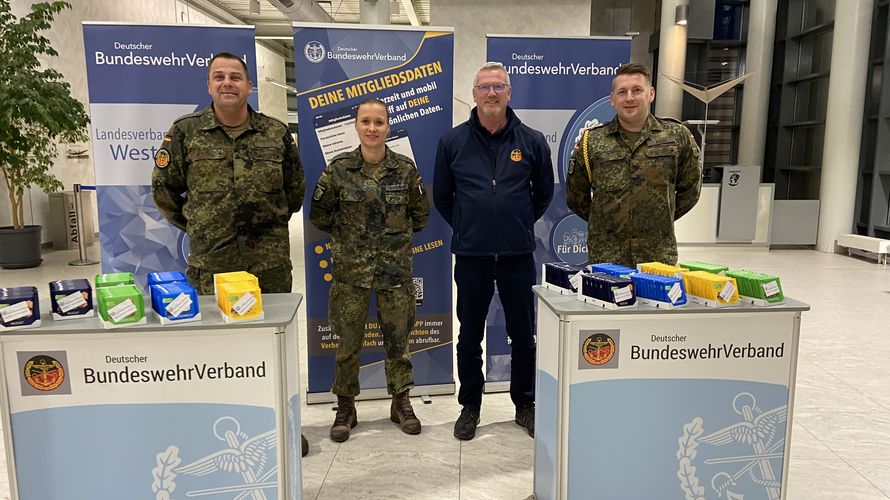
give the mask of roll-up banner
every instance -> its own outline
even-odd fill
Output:
[[[424,180],[426,192],[430,193],[438,137],[452,128],[453,32],[451,28],[415,29],[360,25],[341,26],[294,24],[296,86],[298,93],[299,145],[307,181],[307,195],[304,206],[309,207],[314,186],[325,167],[337,154],[355,149],[360,143],[354,127],[354,114],[358,103],[369,98],[378,98],[387,104],[390,117],[390,136],[386,142],[390,148],[413,159]],[[452,323],[450,229],[436,211],[432,209],[429,225],[413,238],[413,269],[417,309],[415,327],[408,339],[416,386],[414,394],[442,394],[454,392],[453,373]],[[308,361],[308,403],[330,401],[338,340],[328,323],[328,292],[332,281],[331,236],[315,228],[308,219],[308,208],[304,212]],[[360,363],[361,397],[384,397],[386,385],[383,342],[376,316],[376,307],[372,301]]]
[[[510,104],[523,123],[543,133],[550,147],[556,185],[553,200],[545,214],[535,225],[536,241],[535,259],[537,263],[561,261],[576,264],[587,262],[587,223],[567,209],[564,184],[572,151],[583,130],[611,120],[615,113],[608,99],[615,70],[630,59],[631,38],[621,37],[598,38],[588,37],[558,38],[505,35],[487,35],[487,60],[503,62],[510,77],[512,92]],[[490,308],[486,336],[486,391],[507,390],[506,384],[497,384],[510,380],[511,351],[507,336],[504,315],[500,302],[495,300]]]
[[[167,222],[157,209],[151,195],[151,177],[154,155],[174,120],[183,115],[202,109],[210,103],[207,86],[209,61],[215,53],[230,52],[243,58],[247,64],[251,81],[256,82],[255,29],[250,26],[139,25],[126,24],[84,23],[83,27],[90,105],[91,131],[97,192],[102,272],[133,272],[140,286],[145,286],[147,274],[158,271],[185,270],[189,246],[186,234]],[[248,100],[254,109],[258,108],[256,93]]]

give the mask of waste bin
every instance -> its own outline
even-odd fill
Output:
[[[78,240],[77,217],[75,207],[75,195],[73,191],[65,191],[49,194],[50,219],[49,224],[50,235],[54,249],[65,250],[78,248]],[[95,232],[92,219],[93,207],[93,198],[90,192],[82,192],[83,212],[84,222],[83,220],[84,242],[85,246],[91,245],[94,239]]]

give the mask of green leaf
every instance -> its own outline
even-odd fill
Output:
[[[38,56],[55,57],[59,55],[43,32],[50,28],[55,15],[70,7],[69,3],[62,1],[36,3],[32,5],[30,13],[20,18],[12,14],[9,0],[0,0],[0,58],[3,68],[0,78],[0,171],[9,186],[10,206],[18,207],[26,188],[37,187],[49,193],[63,188],[62,184],[53,174],[51,170],[57,155],[58,141],[72,142],[86,140],[89,118],[82,103],[71,96],[70,86],[59,71],[42,67]],[[24,224],[13,209],[13,225],[18,228]]]

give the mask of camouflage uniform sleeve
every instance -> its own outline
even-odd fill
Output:
[[[290,213],[298,212],[301,209],[305,194],[305,179],[304,172],[296,142],[290,132],[286,131],[283,138],[284,146],[284,159],[283,163],[284,185]]]
[[[591,204],[590,189],[591,191],[591,182],[588,178],[587,168],[584,161],[583,138],[574,150],[570,162],[566,185],[566,200],[568,208],[584,220],[588,220]],[[583,132],[585,136],[589,134],[589,130]]]
[[[426,227],[429,219],[430,211],[430,205],[428,197],[423,185],[423,181],[421,176],[415,167],[412,173],[413,181],[409,193],[409,207],[412,223],[413,232],[418,232]]]
[[[333,177],[333,170],[330,165],[322,172],[315,189],[310,204],[310,211],[309,215],[310,221],[314,225],[321,230],[330,233],[333,228],[335,215],[338,209],[338,195]]]
[[[675,220],[680,218],[692,209],[698,201],[700,195],[702,179],[702,173],[700,161],[700,151],[690,131],[682,126],[682,133],[685,138],[682,151],[680,155],[678,169],[676,185],[676,207],[674,216]]]
[[[166,136],[155,156],[155,164],[152,174],[152,196],[161,214],[172,224],[185,232],[187,222],[183,214],[183,209],[186,199],[182,196],[187,193],[185,158],[184,135],[174,123]]]

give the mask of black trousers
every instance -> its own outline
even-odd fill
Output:
[[[533,253],[524,255],[493,258],[456,257],[454,276],[457,287],[457,314],[460,325],[457,347],[457,361],[460,386],[458,400],[461,405],[479,411],[481,406],[484,378],[482,367],[482,347],[486,318],[496,285],[505,315],[507,333],[511,340],[512,351],[510,392],[513,403],[518,406],[534,403],[535,363],[536,350],[534,338],[534,298],[532,290],[536,277]]]

